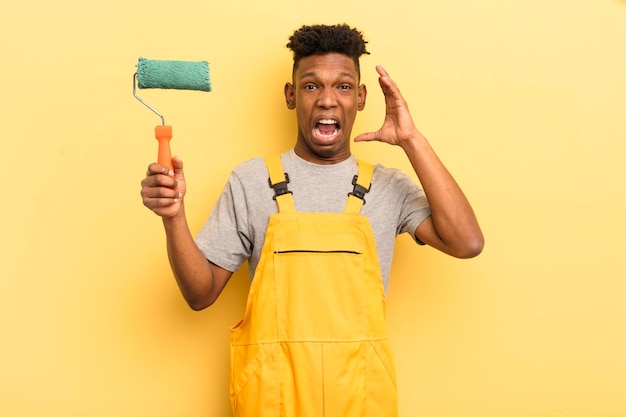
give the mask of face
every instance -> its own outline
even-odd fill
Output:
[[[285,95],[288,108],[296,110],[298,129],[298,137],[294,150],[300,157],[308,161],[321,164],[331,164],[343,161],[350,156],[350,136],[357,112],[365,107],[366,89],[360,82],[357,70],[352,59],[342,54],[332,53],[330,54],[309,56],[300,61],[293,75],[293,84],[287,83],[285,87]]]

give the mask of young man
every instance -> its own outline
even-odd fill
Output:
[[[466,197],[413,122],[406,103],[392,78],[378,65],[379,83],[386,100],[386,115],[380,131],[358,135],[354,141],[381,141],[403,148],[422,184],[423,190],[398,170],[357,161],[350,151],[351,131],[358,111],[364,108],[368,90],[360,82],[359,57],[367,52],[362,34],[346,25],[326,26],[304,26],[295,32],[287,45],[294,53],[293,78],[284,88],[287,107],[296,111],[298,130],[294,148],[275,158],[249,160],[235,168],[209,219],[194,241],[187,225],[184,209],[185,183],[181,159],[173,158],[174,172],[152,163],[142,184],[143,203],[163,219],[170,262],[182,293],[193,310],[209,307],[217,298],[232,274],[248,259],[253,278],[244,319],[232,328],[231,353],[231,397],[234,416],[397,416],[394,370],[385,332],[384,306],[395,236],[408,231],[419,244],[426,244],[461,259],[479,255],[483,246],[483,236]]]

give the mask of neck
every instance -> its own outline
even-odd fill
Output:
[[[330,165],[340,163],[351,157],[350,147],[339,151],[331,150],[327,153],[319,152],[315,152],[298,142],[294,147],[295,154],[301,158],[309,162],[321,165]]]

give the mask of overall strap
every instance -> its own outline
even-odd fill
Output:
[[[288,190],[289,177],[283,170],[282,164],[279,155],[268,157],[264,159],[269,173],[269,186],[274,189],[275,194],[273,198],[276,200],[279,213],[291,213],[296,212],[295,206],[292,195],[292,192]]]
[[[373,172],[373,165],[357,159],[358,167],[358,173],[354,178],[352,182],[354,186],[354,190],[348,194],[348,199],[344,209],[344,213],[359,213],[365,201],[364,196],[370,189]]]

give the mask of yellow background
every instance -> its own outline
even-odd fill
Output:
[[[469,196],[486,235],[487,245],[481,257],[461,262],[399,238],[389,295],[388,322],[397,367],[401,416],[441,417],[626,417],[626,249],[624,160],[626,152],[626,0],[329,1],[120,1],[40,1],[4,3],[0,17],[0,108],[3,172],[0,229],[0,415],[9,417],[228,416],[228,327],[242,315],[247,285],[247,269],[237,273],[215,306],[196,314],[186,307],[169,272],[160,220],[141,205],[138,186],[148,164],[157,157],[153,129],[159,119],[132,97],[132,74],[139,55],[153,59],[210,60],[214,93],[144,89],[143,98],[159,109],[174,128],[173,151],[184,159],[188,181],[187,213],[194,233],[202,226],[233,165],[248,158],[280,152],[294,144],[294,115],[284,106],[282,87],[290,77],[291,55],[284,46],[291,31],[306,23],[347,23],[364,30],[372,55],[362,59],[363,81],[370,87],[367,106],[358,119],[354,134],[378,128],[385,113],[373,66],[383,64],[401,87],[417,123]],[[357,156],[412,172],[402,151],[376,142],[353,147]]]

